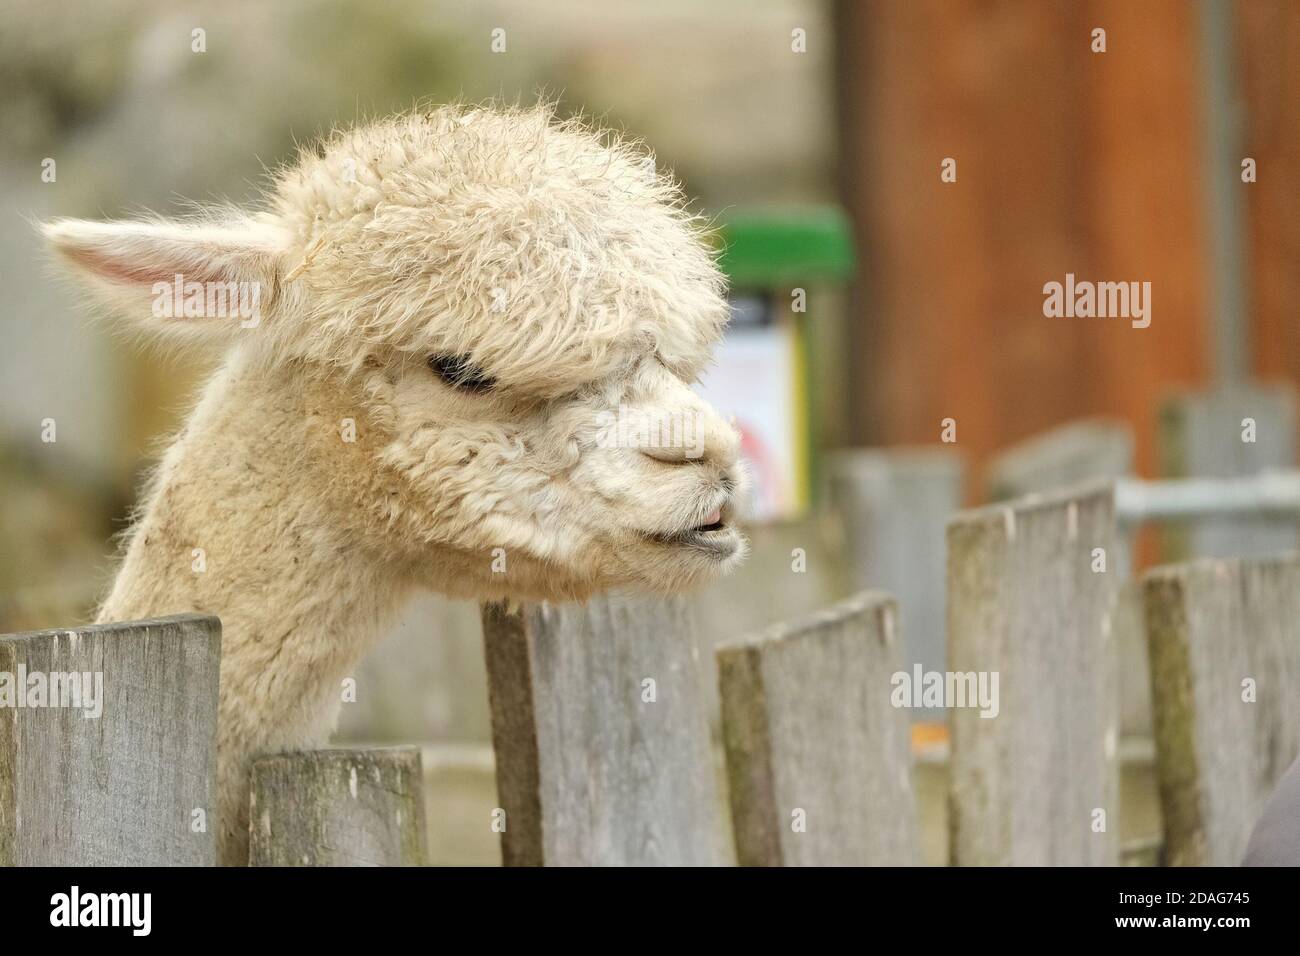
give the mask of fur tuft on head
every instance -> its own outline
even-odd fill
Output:
[[[142,331],[184,342],[228,344],[251,339],[273,362],[298,358],[355,371],[379,353],[446,353],[465,357],[505,384],[524,383],[539,394],[559,394],[617,370],[633,354],[650,348],[668,368],[692,376],[704,364],[727,319],[723,281],[704,236],[704,223],[686,210],[679,186],[656,167],[653,155],[642,146],[574,119],[558,120],[551,104],[503,109],[457,106],[415,111],[334,134],[300,151],[299,159],[276,174],[262,209],[252,214],[222,207],[183,221],[54,221],[42,227],[48,241],[93,293]],[[159,297],[173,297],[176,286],[256,288],[260,313],[255,322],[244,316],[159,313]]]
[[[286,346],[322,360],[350,362],[359,346],[465,355],[506,383],[527,380],[535,388],[567,389],[575,378],[605,375],[625,359],[627,343],[650,344],[670,367],[693,368],[703,364],[727,317],[722,278],[703,239],[701,222],[685,211],[679,187],[656,168],[652,154],[609,133],[597,133],[576,120],[557,121],[550,105],[528,109],[494,110],[450,106],[418,112],[337,134],[278,178],[272,202],[275,217],[291,235],[289,288],[300,282],[313,316]]]

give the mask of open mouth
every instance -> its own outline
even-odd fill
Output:
[[[716,557],[726,557],[735,552],[740,545],[739,536],[721,507],[707,515],[700,524],[684,530],[670,533],[656,533],[648,535],[651,539],[663,544],[706,552]]]
[[[725,527],[721,512],[721,507],[713,511],[710,515],[706,517],[705,523],[696,527],[691,529],[692,533],[703,533],[720,530]]]

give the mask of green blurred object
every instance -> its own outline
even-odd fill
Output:
[[[712,237],[719,252],[719,266],[729,279],[732,317],[712,374],[704,384],[704,396],[722,412],[733,416],[742,435],[742,454],[752,479],[747,519],[756,522],[791,520],[803,516],[812,502],[818,469],[816,451],[825,446],[829,428],[824,408],[842,380],[837,363],[842,362],[842,289],[856,271],[853,240],[847,217],[837,206],[793,208],[742,208],[719,216]]]
[[[764,289],[819,280],[844,281],[852,275],[855,263],[852,236],[847,218],[839,208],[827,207],[796,211],[749,211],[722,218],[717,235],[721,248],[720,265],[735,289]]]

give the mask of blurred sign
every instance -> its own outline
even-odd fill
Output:
[[[801,460],[807,451],[801,424],[804,411],[799,379],[798,331],[793,321],[776,322],[769,298],[754,296],[733,298],[732,322],[717,352],[716,363],[706,373],[699,389],[704,398],[725,416],[733,416],[742,437],[742,455],[751,479],[751,513],[746,516],[757,521],[797,515],[806,504],[805,475]]]
[[[815,209],[795,213],[751,212],[731,216],[719,227],[720,263],[733,289],[731,322],[716,355],[716,364],[706,372],[699,391],[721,414],[733,416],[742,436],[742,454],[752,480],[749,520],[766,521],[798,517],[809,505],[813,465],[805,339],[808,332],[805,313],[793,311],[794,302],[812,302],[811,287],[844,282],[852,273],[854,263],[849,227],[838,209]]]

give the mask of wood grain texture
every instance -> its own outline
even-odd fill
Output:
[[[250,811],[250,866],[420,866],[427,858],[422,769],[419,750],[415,748],[311,751],[261,756],[254,761],[251,780]]]
[[[986,483],[991,499],[1006,500],[1051,491],[1095,479],[1113,479],[1133,474],[1135,435],[1130,425],[1120,420],[1093,418],[1063,425],[1026,440],[991,458]],[[1141,602],[1137,587],[1131,579],[1135,548],[1134,530],[1122,528],[1109,564],[1122,583],[1112,622],[1120,660],[1121,734],[1148,737],[1151,731],[1150,682],[1146,640],[1142,625]]]
[[[1253,827],[1274,785],[1300,751],[1300,558],[1295,555],[1276,558],[1205,560],[1153,569],[1143,577],[1146,620],[1151,652],[1158,771],[1168,862],[1172,865],[1239,865]],[[1246,700],[1246,680],[1253,681],[1255,700]]]
[[[908,712],[891,704],[891,678],[900,669],[895,604],[885,593],[865,592],[809,618],[771,629],[758,638],[718,650],[724,738],[735,844],[741,866],[912,865],[920,859],[916,815],[912,786]],[[803,830],[795,830],[795,814],[801,811]]]
[[[35,674],[102,674],[102,714],[89,718],[84,708],[0,706],[0,864],[28,866],[214,865],[214,786],[220,623],[215,617],[188,614],[145,621],[0,636],[0,674]]]
[[[907,669],[919,662],[926,670],[944,670],[946,658],[945,625],[945,530],[947,522],[963,504],[965,471],[961,454],[943,445],[926,448],[855,450],[836,453],[828,458],[827,469],[831,502],[842,526],[844,548],[854,589],[879,589],[896,597],[902,632],[901,663]],[[911,712],[913,719],[944,719],[941,711],[919,708]]]
[[[1289,385],[1278,384],[1263,386],[1239,386],[1200,393],[1187,393],[1169,398],[1160,409],[1160,437],[1163,476],[1172,477],[1231,477],[1255,475],[1270,468],[1295,468],[1297,418],[1295,389]],[[1164,559],[1171,562],[1203,557],[1240,557],[1274,555],[1297,548],[1297,523],[1269,515],[1220,517],[1170,525],[1165,535]],[[1252,418],[1256,423],[1255,442],[1243,442],[1243,419]]]
[[[718,739],[719,704],[715,649],[780,623],[810,614],[851,594],[854,589],[849,583],[849,563],[843,559],[837,528],[812,516],[797,520],[772,522],[745,528],[751,550],[745,561],[729,575],[688,596],[699,646],[701,679],[706,691],[706,705],[714,737]]]
[[[989,719],[973,708],[953,708],[950,797],[951,859],[958,865],[1114,865],[1118,860],[1118,727],[1117,654],[1108,622],[1118,585],[1115,571],[1093,572],[1093,548],[1115,549],[1114,494],[1106,484],[961,513],[948,527],[949,665],[956,672],[998,672],[1000,695],[998,716]],[[1105,832],[1094,831],[1097,810],[1105,811]]]
[[[483,616],[499,797],[507,816],[501,851],[505,865],[719,865],[729,862],[720,799],[691,619],[686,599],[613,596],[594,597],[587,605],[527,605],[512,611],[499,604],[484,604]],[[654,681],[655,701],[643,700],[646,680]]]

